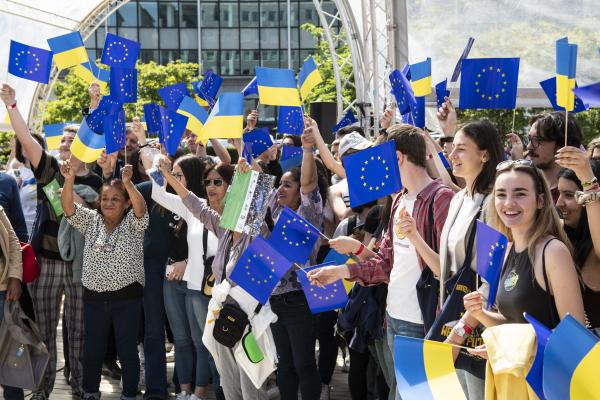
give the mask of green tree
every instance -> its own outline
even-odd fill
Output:
[[[7,163],[10,152],[10,147],[9,143],[11,138],[14,136],[14,132],[0,132],[0,170],[5,168]]]

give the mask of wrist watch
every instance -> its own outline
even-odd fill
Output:
[[[458,320],[460,321],[454,326],[453,331],[455,334],[463,338],[472,334],[473,330],[473,329],[462,320]]]

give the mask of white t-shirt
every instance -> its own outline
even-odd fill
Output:
[[[422,312],[419,305],[417,296],[416,285],[421,275],[421,271],[415,247],[411,244],[408,238],[400,239],[394,229],[393,236],[394,264],[390,274],[390,280],[388,285],[387,304],[387,313],[393,318],[417,324],[423,324]],[[400,211],[404,205],[407,212],[412,214],[416,198],[410,198],[406,195],[398,206],[396,212],[393,217],[395,222],[398,219]]]
[[[473,209],[477,207],[473,198],[465,195],[460,209],[459,210],[456,218],[448,233],[447,245],[449,258],[454,260],[456,253],[456,247],[459,242],[466,242],[466,236],[472,221],[469,217],[473,213]]]

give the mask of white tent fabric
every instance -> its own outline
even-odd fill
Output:
[[[8,83],[16,90],[19,109],[23,115],[27,116],[37,83],[12,76],[7,72],[10,43],[10,39],[29,45],[49,49],[46,39],[55,36],[67,33],[77,28],[80,22],[84,19],[95,9],[106,1],[100,0],[21,0],[17,1],[7,0],[0,0],[0,50],[0,80]],[[0,130],[10,129],[6,124],[7,120],[5,107],[0,107]]]

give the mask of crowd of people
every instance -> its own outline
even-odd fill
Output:
[[[172,378],[178,400],[206,399],[210,384],[219,400],[268,399],[273,395],[266,382],[258,389],[236,361],[232,349],[217,342],[208,350],[203,341],[205,326],[215,317],[207,311],[212,290],[226,280],[242,254],[255,237],[220,227],[225,196],[235,174],[254,170],[275,177],[261,234],[267,238],[285,206],[316,226],[329,240],[321,239],[310,256],[310,266],[322,263],[330,248],[353,257],[357,262],[318,268],[307,274],[312,284],[322,286],[342,278],[355,282],[344,309],[313,314],[293,268],[287,272],[268,299],[276,320],[270,327],[277,355],[276,388],[282,400],[328,400],[339,348],[349,355],[348,386],[352,399],[401,399],[396,387],[394,341],[396,335],[423,338],[434,323],[442,303],[458,294],[466,312],[444,337],[445,342],[472,347],[469,357],[457,355],[457,373],[468,399],[483,399],[486,386],[480,363],[488,357],[486,345],[472,338],[486,328],[507,323],[525,323],[524,311],[552,329],[568,314],[598,334],[600,321],[600,137],[584,147],[581,130],[575,119],[562,112],[546,112],[531,117],[528,134],[509,133],[504,139],[487,119],[458,124],[455,108],[448,98],[438,112],[439,134],[394,121],[394,110],[385,110],[377,137],[369,141],[360,125],[342,127],[331,144],[325,142],[316,121],[305,115],[303,135],[287,135],[250,163],[242,155],[242,139],[231,139],[238,161],[219,140],[210,139],[212,156],[191,131],[187,131],[176,156],[169,156],[147,135],[138,117],[127,127],[125,148],[115,154],[102,154],[94,165],[85,164],[70,155],[70,147],[78,130],[76,124],[65,127],[58,152],[49,152],[40,134],[30,131],[17,106],[17,93],[4,83],[0,93],[15,134],[10,160],[0,178],[0,318],[6,302],[17,301],[38,326],[51,358],[41,384],[30,399],[46,400],[53,391],[57,370],[57,328],[62,314],[66,377],[74,398],[99,399],[102,373],[122,380],[122,399],[135,399],[144,383],[144,399],[167,399],[170,392],[165,346],[167,338],[175,345],[175,372]],[[390,140],[394,143],[403,189],[398,193],[352,209],[342,159]],[[476,270],[475,220],[481,220],[508,236],[509,245],[495,302],[488,308],[489,285],[484,281],[470,293],[455,293],[461,285],[452,285],[461,270]],[[35,281],[23,285],[20,242],[30,242],[36,251],[41,272]],[[281,146],[302,147],[301,165],[283,172],[280,162]],[[90,87],[90,108],[82,111],[85,115],[96,107],[101,97],[96,83]],[[24,399],[22,389],[4,386],[4,399]],[[260,119],[257,109],[247,115],[245,132],[253,130]],[[438,154],[443,154],[450,166],[445,166]],[[57,183],[58,193],[47,192]]]

